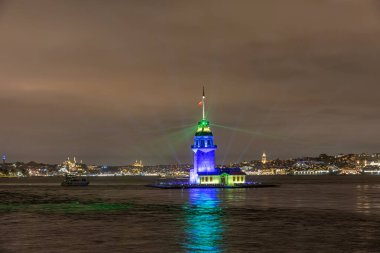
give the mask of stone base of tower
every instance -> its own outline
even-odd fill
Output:
[[[169,181],[167,182],[161,182],[153,184],[145,185],[148,187],[158,188],[163,189],[182,189],[203,188],[262,188],[273,187],[277,187],[280,185],[262,183],[258,182],[247,182],[239,184],[232,185],[212,184],[214,185],[204,184],[191,184],[184,182],[181,183]]]

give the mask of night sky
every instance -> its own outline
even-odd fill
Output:
[[[344,153],[379,152],[380,100],[380,2],[376,0],[352,0],[178,1],[123,1],[67,0],[0,1],[0,112],[2,117],[0,125],[0,153],[6,153],[10,161],[36,161],[56,163],[74,155],[90,164],[129,164],[138,159],[147,164],[165,164],[192,162],[191,144],[195,125],[201,117],[201,109],[197,104],[201,97],[203,84],[206,89],[208,117],[212,124],[217,150],[217,164],[256,159],[265,151],[269,159]]]

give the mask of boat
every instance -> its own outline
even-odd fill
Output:
[[[64,180],[61,184],[61,186],[88,186],[89,184],[89,182],[86,177],[83,177],[71,175],[65,175],[65,179]]]

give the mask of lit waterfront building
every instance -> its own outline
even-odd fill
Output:
[[[362,173],[365,174],[371,174],[380,175],[380,162],[378,161],[373,161],[369,163],[366,163],[366,166],[362,169]]]
[[[380,161],[372,161],[372,163],[371,161],[369,165],[372,166],[379,166],[380,168]]]
[[[245,183],[245,173],[240,170],[240,168],[215,168],[215,152],[217,147],[214,143],[213,135],[209,125],[210,125],[205,115],[205,94],[203,88],[203,94],[201,103],[202,105],[202,120],[198,122],[197,130],[194,139],[194,143],[191,147],[194,154],[194,163],[193,167],[190,171],[190,184],[213,185],[228,185],[232,186],[236,184],[241,184]]]
[[[344,167],[340,169],[340,173],[338,174],[345,175],[357,175],[361,174],[362,170],[358,168],[357,168]]]
[[[362,169],[362,173],[365,174],[380,175],[380,167],[376,166],[367,166]]]

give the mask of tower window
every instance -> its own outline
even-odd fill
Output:
[[[233,182],[235,182],[235,177],[233,177]]]
[[[211,178],[210,176],[210,182],[214,181],[213,180],[212,176]]]

